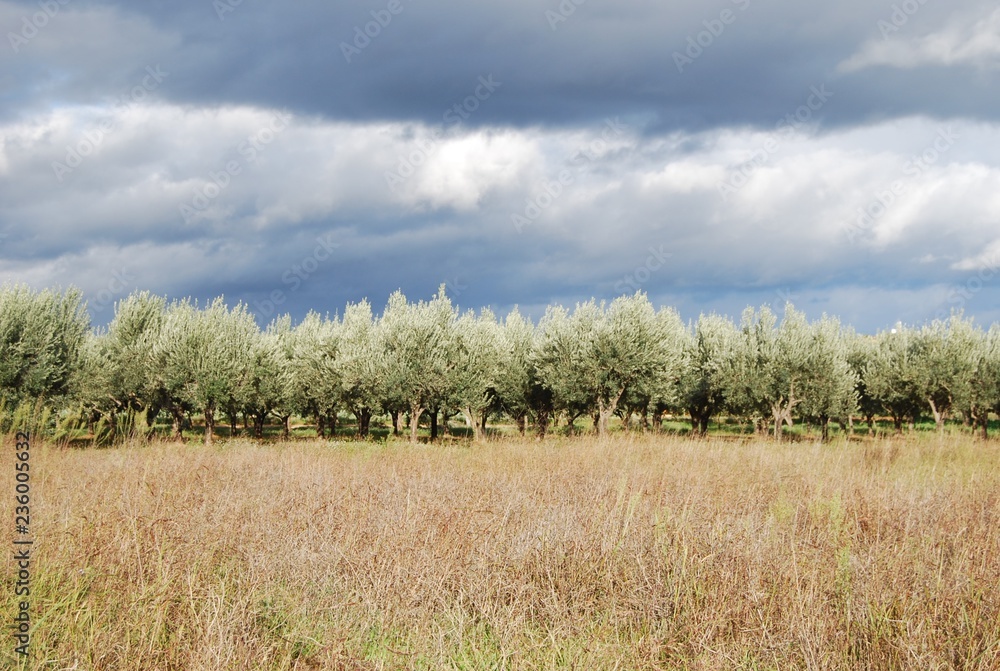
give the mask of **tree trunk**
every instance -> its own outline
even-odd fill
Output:
[[[664,411],[661,409],[655,409],[652,414],[652,426],[655,433],[661,433],[663,429],[662,424],[663,417]]]
[[[418,404],[411,404],[410,429],[410,442],[415,443],[418,441],[419,420],[421,415],[423,412],[423,408]]]
[[[184,414],[182,408],[175,406],[171,406],[172,428],[174,439],[183,443],[183,436]]]
[[[266,417],[264,414],[254,415],[253,421],[254,429],[254,435],[256,439],[263,439],[265,420],[266,422]]]
[[[439,412],[437,408],[430,410],[430,441],[433,442],[437,439],[438,435],[438,416]]]
[[[535,426],[536,434],[539,439],[543,439],[546,436],[547,428],[549,421],[549,412],[546,410],[541,410],[537,412],[535,420]]]
[[[944,413],[938,409],[936,404],[932,398],[928,399],[928,400],[935,422],[936,428],[939,432],[943,431],[944,425]]]
[[[598,423],[597,427],[599,436],[606,436],[609,431],[609,420],[616,410],[621,398],[625,391],[623,386],[614,397],[610,399],[606,407],[603,398],[598,397],[598,413],[597,417]]]
[[[522,437],[526,435],[526,414],[522,413],[516,417],[516,421],[519,433]]]
[[[614,413],[613,407],[609,407],[599,411],[597,415],[597,429],[598,435],[603,437],[608,435],[609,431],[609,422]]]
[[[487,428],[487,422],[489,414],[488,412],[483,412],[480,421],[481,436],[485,437]]]
[[[473,434],[473,442],[480,442],[482,438],[482,431],[479,417],[475,411],[472,408],[468,407],[461,410],[464,416],[467,424],[472,428]]]
[[[316,420],[317,424],[317,435],[318,439],[324,439],[326,436],[326,421],[325,416],[322,412],[318,412]]]
[[[829,441],[829,418],[825,416],[821,416],[820,420],[821,424],[821,441],[825,443]]]
[[[237,437],[237,417],[236,413],[233,413],[230,418],[230,437]]]
[[[358,429],[358,437],[361,439],[367,439],[369,435],[370,423],[372,415],[372,410],[367,407],[364,407],[353,410],[357,421]]]
[[[772,405],[772,417],[774,421],[774,436],[776,440],[781,441],[783,434],[783,427],[785,419],[785,411],[780,402]]]
[[[204,442],[206,446],[212,445],[214,441],[215,417],[214,407],[210,405],[204,409],[205,424]]]
[[[707,413],[702,415],[699,419],[699,434],[702,436],[706,436],[708,432],[710,417]]]
[[[283,435],[283,439],[287,441],[290,437],[290,419],[291,415],[284,415],[282,419]]]

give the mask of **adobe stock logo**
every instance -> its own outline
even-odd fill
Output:
[[[286,302],[289,294],[298,291],[311,277],[317,273],[321,265],[333,257],[335,250],[341,247],[341,243],[336,242],[333,234],[328,234],[316,238],[316,245],[312,252],[286,270],[281,277],[281,282],[286,289],[276,289],[270,292],[263,301],[257,300],[253,301],[255,313],[266,319],[272,317],[280,306]]]
[[[395,171],[385,171],[384,176],[387,186],[394,192],[423,166],[445,141],[446,131],[443,126],[438,126],[431,131],[426,138],[415,140],[416,148],[409,152],[398,156]],[[480,76],[473,93],[446,110],[442,116],[442,121],[450,127],[456,127],[469,118],[502,86],[502,82],[496,81],[491,73],[486,76]]]
[[[627,287],[631,292],[639,291],[641,287],[651,279],[653,274],[665,266],[667,261],[674,255],[665,251],[663,244],[657,248],[651,247],[647,248],[650,253],[643,264],[636,267],[634,271],[615,283],[614,288],[616,292],[625,292]]]
[[[687,46],[683,52],[675,51],[672,55],[675,65],[679,74],[683,74],[686,67],[692,64],[723,35],[727,27],[735,23],[739,15],[732,10],[727,8],[721,11],[717,18],[709,19],[702,22],[704,29],[696,34],[687,36]],[[736,5],[741,11],[746,11],[750,5],[750,0],[732,0],[732,4]]]
[[[116,129],[117,120],[113,115],[101,120],[96,128],[86,131],[81,139],[74,144],[65,145],[66,152],[63,161],[52,161],[51,166],[55,176],[60,183],[84,163],[85,159],[97,153],[103,143]],[[114,106],[116,110],[130,110],[132,106],[142,102],[160,86],[160,85],[171,73],[163,71],[158,63],[156,66],[146,66],[145,74],[140,83],[118,98]]]
[[[23,16],[21,30],[17,33],[10,31],[7,36],[12,49],[16,55],[22,46],[27,45],[29,41],[38,35],[40,30],[44,29],[55,16],[60,12],[61,6],[67,5],[71,0],[43,0],[37,4],[41,11],[36,12],[29,17],[28,15]]]
[[[400,0],[389,0],[385,8],[378,10],[372,10],[370,14],[373,20],[366,23],[362,26],[354,26],[353,39],[350,43],[346,41],[342,41],[339,46],[342,53],[347,63],[351,64],[355,56],[359,56],[393,21],[394,17],[400,15],[405,9]]]

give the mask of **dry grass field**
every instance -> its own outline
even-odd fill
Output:
[[[33,635],[29,668],[34,669],[933,669],[1000,669],[1000,445],[957,437],[883,440],[876,443],[788,444],[632,436],[602,442],[586,439],[422,446],[303,442],[274,445],[228,442],[209,449],[196,445],[153,444],[116,449],[33,448]],[[13,445],[5,444],[0,469],[5,481],[0,512],[13,522]],[[12,562],[6,561],[1,616],[7,633],[14,611]],[[13,641],[6,633],[2,660],[12,660]]]

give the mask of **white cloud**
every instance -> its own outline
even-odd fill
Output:
[[[911,175],[904,167],[940,137],[936,122],[921,118],[823,135],[784,134],[759,166],[745,164],[771,135],[736,129],[649,142],[630,132],[605,145],[596,144],[603,131],[493,128],[455,129],[427,150],[431,127],[392,123],[345,123],[293,116],[285,128],[264,136],[278,111],[251,107],[187,108],[153,103],[125,109],[65,108],[30,121],[0,126],[8,175],[0,185],[0,220],[8,237],[0,254],[0,279],[23,279],[37,285],[78,284],[95,296],[122,266],[136,269],[136,286],[164,293],[223,283],[271,282],[278,286],[287,267],[313,250],[318,230],[340,230],[338,260],[322,272],[377,254],[401,259],[420,244],[447,251],[441,259],[488,253],[493,268],[508,268],[513,282],[547,287],[569,282],[584,294],[599,295],[641,265],[652,247],[672,254],[648,286],[767,287],[852,282],[863,272],[870,282],[946,282],[950,271],[972,269],[1000,216],[1000,166],[970,158],[967,149],[990,145],[998,129],[987,125],[960,126],[954,144]],[[106,118],[114,120],[111,129],[61,184],[51,168]],[[571,181],[520,234],[510,219],[565,170]],[[903,186],[879,215],[857,228],[858,215],[896,184]],[[424,273],[441,282],[443,269],[417,256],[411,269],[392,267],[392,273]],[[401,157],[421,163],[393,191],[385,181],[387,171],[399,171]],[[717,187],[742,169],[743,184],[725,199]],[[199,216],[185,224],[179,206],[197,207]],[[220,174],[234,161],[239,170],[218,184]],[[192,203],[197,192],[211,195],[201,207]]]
[[[901,37],[892,32],[886,33],[885,38],[869,41],[856,53],[839,65],[838,69],[843,72],[850,72],[876,66],[888,66],[898,68],[913,68],[929,65],[953,66],[966,65],[981,68],[995,68],[1000,66],[1000,9],[996,9],[989,16],[982,18],[966,18],[955,20],[942,30],[920,37]]]
[[[991,271],[994,273],[1000,271],[1000,240],[995,240],[990,244],[979,254],[971,256],[953,264],[951,269],[963,271]]]

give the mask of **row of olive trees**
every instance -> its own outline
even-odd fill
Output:
[[[1000,329],[985,332],[961,318],[869,336],[859,335],[830,317],[811,322],[788,305],[781,320],[767,308],[746,310],[739,325],[718,315],[704,315],[687,327],[672,308],[655,309],[642,293],[605,303],[586,302],[571,310],[551,306],[537,326],[514,311],[501,321],[489,310],[459,314],[442,289],[431,301],[410,302],[398,291],[378,316],[367,302],[348,305],[341,316],[330,318],[311,313],[297,326],[285,315],[261,331],[244,305],[229,307],[220,298],[203,306],[138,292],[120,302],[108,328],[91,332],[79,292],[33,292],[21,286],[0,288],[0,404],[17,405],[42,399],[55,409],[81,408],[117,436],[143,430],[165,413],[178,437],[191,412],[204,415],[206,442],[212,442],[218,421],[227,419],[235,432],[238,416],[260,436],[269,420],[288,427],[291,416],[312,417],[321,436],[333,431],[340,411],[355,415],[360,436],[367,436],[374,415],[388,415],[397,433],[409,417],[409,436],[415,441],[421,417],[429,417],[434,436],[439,416],[462,415],[478,440],[489,417],[504,413],[524,432],[530,422],[541,435],[560,417],[570,428],[579,417],[592,417],[597,433],[606,435],[612,416],[619,415],[627,428],[637,415],[645,426],[660,427],[665,412],[689,414],[694,431],[705,433],[713,416],[736,416],[778,436],[798,419],[820,426],[825,438],[832,420],[851,427],[855,419],[890,415],[898,430],[928,414],[940,425],[955,415],[987,432],[989,412],[1000,413]]]

